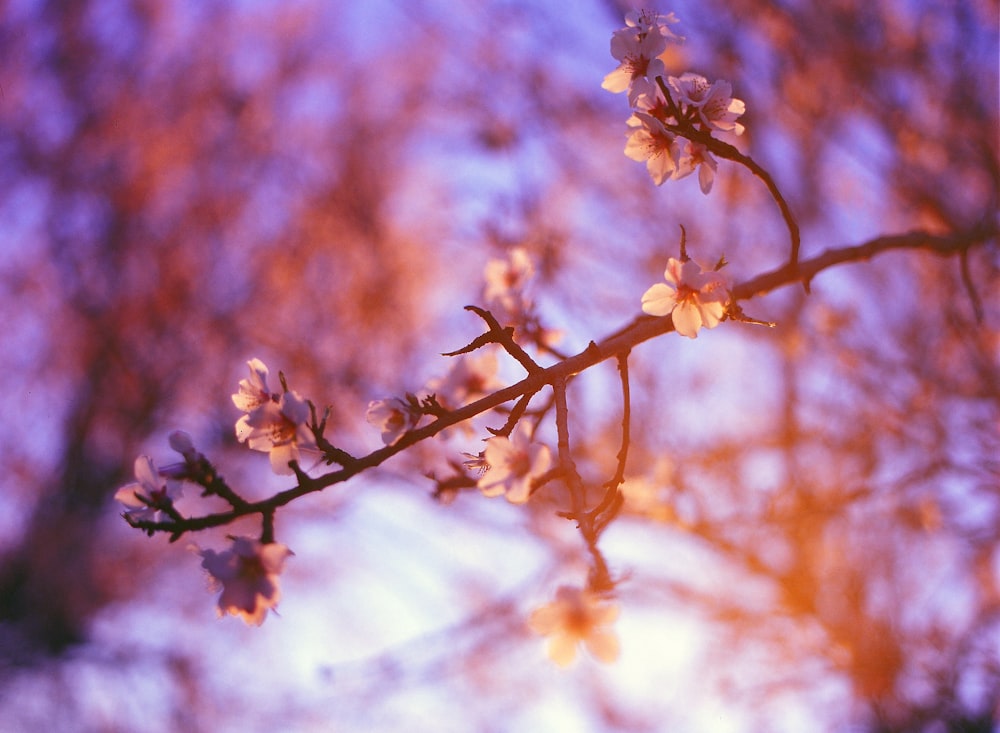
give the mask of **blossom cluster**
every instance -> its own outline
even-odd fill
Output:
[[[254,358],[248,362],[250,377],[240,381],[237,392],[231,396],[237,408],[246,413],[237,422],[235,428],[237,439],[241,442],[246,442],[251,449],[269,453],[272,469],[275,473],[286,475],[293,473],[290,463],[300,461],[302,450],[316,451],[315,439],[308,425],[310,410],[307,402],[295,391],[285,390],[281,393],[272,393],[267,385],[268,369],[260,359]]]
[[[241,617],[248,624],[261,625],[269,609],[274,609],[280,598],[279,575],[283,569],[285,559],[293,553],[284,545],[273,542],[264,542],[245,537],[231,537],[231,548],[218,552],[192,547],[202,558],[202,567],[208,572],[211,588],[222,591],[218,600],[218,615],[232,614]],[[136,481],[119,489],[113,497],[123,505],[129,523],[162,521],[164,513],[173,518],[179,518],[174,502],[182,497],[182,481],[205,480],[204,468],[209,465],[203,455],[195,449],[190,437],[185,433],[176,430],[169,438],[170,446],[184,457],[184,461],[158,469],[151,457],[141,456],[136,459],[134,467]],[[255,359],[251,367],[259,379],[244,380],[240,387],[243,395],[265,384],[266,367]]]
[[[746,109],[725,80],[711,83],[697,74],[667,75],[663,58],[669,45],[684,40],[672,30],[677,17],[642,10],[626,15],[626,26],[612,35],[611,52],[620,65],[604,79],[603,88],[626,93],[632,110],[625,154],[644,162],[657,185],[698,172],[703,193],[710,191],[717,165],[709,150],[713,131],[743,133],[738,119]],[[148,531],[170,531],[174,540],[193,527],[175,507],[185,480],[232,504],[234,518],[258,512],[264,521],[260,538],[230,535],[226,550],[194,548],[217,596],[217,614],[237,616],[248,624],[260,625],[281,599],[280,578],[292,550],[274,540],[273,504],[247,502],[229,488],[185,433],[171,434],[170,446],[182,455],[183,462],[158,469],[150,456],[139,456],[134,464],[135,480],[115,493],[130,524]],[[378,430],[384,446],[394,446],[426,419],[445,419],[464,406],[502,389],[496,347],[502,347],[530,372],[538,366],[520,344],[563,358],[553,347],[559,334],[542,326],[529,287],[536,269],[525,247],[511,247],[506,258],[490,260],[485,267],[482,298],[487,310],[471,307],[489,323],[490,331],[455,353],[449,372],[424,384],[423,398],[411,393],[369,402],[365,419]],[[619,641],[611,627],[619,612],[613,598],[614,581],[596,546],[599,535],[624,500],[621,478],[611,484],[606,500],[590,512],[574,514],[595,560],[586,587],[560,586],[553,600],[531,612],[527,626],[547,639],[548,656],[561,667],[573,662],[581,645],[598,661],[611,662],[619,656]],[[303,476],[302,457],[307,454],[351,468],[359,462],[323,437],[327,417],[317,421],[314,405],[289,387],[280,373],[280,390],[272,390],[268,366],[254,357],[231,399],[241,414],[235,424],[235,438],[251,449],[267,453],[274,474]],[[464,453],[469,460],[449,463],[456,472],[448,486],[478,489],[485,497],[505,497],[510,504],[524,504],[552,478],[576,471],[536,437],[539,420],[525,419],[530,393],[512,409],[503,429],[493,430],[478,453]],[[680,259],[669,258],[662,282],[651,286],[642,297],[642,310],[651,316],[670,317],[677,333],[694,339],[701,328],[713,328],[726,317],[730,294],[718,267],[708,271],[687,257],[682,239]]]
[[[663,58],[669,45],[684,40],[669,28],[678,22],[673,13],[665,14],[645,10],[630,12],[626,17],[626,27],[614,32],[611,42],[611,54],[620,64],[604,78],[602,88],[615,93],[626,92],[632,113],[627,122],[628,128],[625,154],[634,160],[646,163],[648,172],[656,184],[687,177],[697,169],[701,191],[706,194],[711,190],[718,165],[706,144],[692,138],[718,131],[743,134],[744,126],[736,121],[746,111],[744,102],[732,97],[732,85],[723,79],[712,82],[700,75],[688,71],[677,77],[668,74]]]
[[[457,356],[446,376],[429,380],[425,389],[431,396],[422,401],[413,395],[381,399],[369,403],[366,415],[368,422],[379,429],[384,444],[393,445],[407,432],[417,427],[424,415],[455,410],[504,386],[498,377],[498,361],[495,351],[484,351],[477,355]],[[488,497],[503,496],[513,504],[526,503],[540,478],[553,466],[549,447],[535,441],[530,429],[521,428],[509,435],[496,435],[486,440],[486,447],[476,455],[466,454],[465,468],[478,473],[477,487]],[[491,313],[505,322],[528,331],[528,336],[547,344],[555,338],[555,333],[539,326],[534,310],[534,304],[527,291],[534,272],[534,265],[524,247],[513,247],[506,258],[489,260],[485,268],[483,297]]]

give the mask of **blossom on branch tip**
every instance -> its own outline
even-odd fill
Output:
[[[139,521],[149,520],[159,521],[162,509],[180,497],[182,493],[182,485],[176,480],[163,477],[158,471],[152,459],[147,456],[140,456],[135,460],[134,469],[136,481],[120,488],[113,497],[123,505],[129,518]]]
[[[630,12],[626,17],[627,26],[613,33],[610,46],[611,54],[619,63],[618,67],[606,75],[601,87],[616,94],[627,90],[630,104],[634,105],[639,95],[650,90],[651,85],[655,86],[656,77],[665,75],[665,66],[660,58],[670,42],[680,42],[682,38],[673,33],[668,26],[678,21],[673,14],[665,15],[649,11]]]
[[[683,37],[677,35],[668,26],[678,24],[678,19],[673,12],[665,14],[646,9],[629,11],[625,16],[626,27],[635,28],[641,33],[646,33],[655,30],[670,41],[679,42],[684,41]]]
[[[380,430],[384,445],[392,445],[406,432],[414,428],[419,421],[422,413],[412,405],[398,398],[392,398],[369,402],[366,413],[366,421]]]
[[[509,502],[518,504],[527,502],[531,494],[533,481],[547,472],[551,465],[551,454],[547,446],[532,441],[527,431],[521,430],[512,439],[505,436],[496,436],[486,441],[486,447],[481,457],[487,468],[477,480],[477,486],[486,497],[504,495]]]
[[[677,77],[669,76],[668,81],[671,88],[676,92],[681,103],[695,109],[701,122],[708,128],[721,131],[731,131],[738,135],[742,135],[745,129],[743,125],[734,121],[746,112],[745,102],[732,97],[732,86],[728,81],[720,80],[711,83],[703,76],[689,72]]]
[[[280,599],[279,576],[283,569],[285,559],[293,554],[285,545],[274,543],[264,543],[245,537],[233,537],[231,548],[218,553],[212,550],[198,550],[202,560],[202,566],[209,574],[213,590],[222,590],[218,603],[218,613],[219,617],[229,614],[240,616],[247,624],[262,625],[268,610],[274,608]]]
[[[232,399],[237,408],[244,412],[249,413],[267,403],[272,401],[275,397],[269,390],[267,384],[268,368],[261,360],[254,358],[247,362],[250,372],[250,378],[239,381],[238,392],[232,395]]]
[[[171,433],[168,437],[168,441],[171,448],[182,455],[186,458],[195,457],[197,453],[190,435],[183,431],[177,430]]]
[[[696,338],[698,330],[703,327],[710,328],[717,326],[724,316],[729,296],[724,278],[716,271],[705,271],[693,260],[682,262],[670,257],[664,275],[666,282],[654,284],[642,295],[642,310],[649,315],[658,316],[671,315],[675,329],[681,335]]]
[[[537,609],[530,615],[529,626],[535,633],[547,636],[547,654],[559,666],[566,667],[575,660],[578,645],[582,643],[595,658],[606,663],[614,662],[620,654],[619,640],[614,632],[605,628],[617,618],[619,610],[617,604],[604,602],[595,594],[577,587],[563,586],[557,590],[555,601]]]

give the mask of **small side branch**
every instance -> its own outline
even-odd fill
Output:
[[[697,129],[690,119],[682,114],[669,88],[662,77],[657,77],[656,81],[665,98],[669,114],[676,120],[676,124],[663,121],[667,130],[704,146],[711,152],[724,159],[735,162],[745,167],[761,180],[778,206],[789,233],[791,244],[789,259],[789,265],[794,267],[798,262],[801,238],[798,224],[787,203],[770,174],[749,156],[743,154],[735,147],[713,137],[709,131]]]
[[[486,430],[495,436],[500,436],[509,437],[513,429],[523,416],[531,400],[537,392],[530,392],[522,396],[517,402],[511,410],[507,420],[503,427],[499,429],[486,427]]]
[[[577,470],[572,456],[569,437],[568,414],[568,408],[566,396],[566,379],[560,379],[553,384],[556,412],[557,443],[558,463],[564,475],[564,479],[571,495],[572,515],[578,515],[583,512],[585,505],[585,492],[582,479]]]
[[[486,310],[473,305],[469,305],[464,308],[475,313],[486,322],[489,330],[462,349],[442,354],[446,356],[455,356],[471,352],[489,343],[497,343],[525,368],[529,375],[542,371],[542,367],[535,362],[513,338],[513,328],[501,326],[493,314]]]
[[[967,249],[961,252],[960,259],[960,270],[962,282],[965,288],[970,301],[977,324],[983,325],[984,317],[984,311],[981,299],[976,289],[970,273],[968,251]]]
[[[627,460],[630,441],[630,389],[628,361],[630,350],[617,354],[617,363],[621,381],[623,404],[621,439],[621,446],[617,456],[617,467],[616,472],[612,478],[606,485],[609,490],[616,490],[624,481]]]

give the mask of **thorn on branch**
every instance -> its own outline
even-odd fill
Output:
[[[759,320],[746,315],[737,301],[731,300],[727,308],[726,317],[730,320],[755,325],[759,325],[771,328],[775,328],[777,324],[775,322]]]
[[[498,343],[492,331],[481,335],[464,347],[451,352],[443,352],[441,356],[452,357],[467,354],[493,343]],[[512,328],[506,329],[512,332]]]
[[[326,406],[322,419],[318,420],[315,405],[311,400],[306,400],[310,410],[311,421],[309,427],[317,447],[323,455],[324,462],[328,465],[335,463],[345,468],[357,461],[352,455],[332,445],[324,436],[327,423],[332,410],[332,406]]]

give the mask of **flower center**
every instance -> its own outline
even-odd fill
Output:
[[[512,452],[507,462],[511,474],[518,476],[524,476],[530,473],[531,466],[531,462],[527,451],[522,450],[518,450]]]
[[[239,568],[238,574],[240,579],[246,581],[255,581],[267,575],[260,556],[255,555],[251,557],[240,557]]]
[[[698,299],[699,291],[684,283],[678,284],[676,299],[679,302],[694,302]]]
[[[635,56],[627,56],[625,60],[625,66],[630,71],[632,80],[645,76],[647,72],[650,61],[651,60],[641,55]]]

